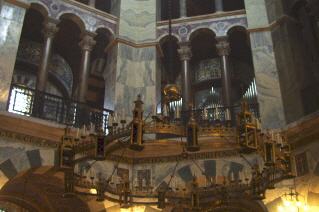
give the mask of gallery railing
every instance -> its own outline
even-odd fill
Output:
[[[10,112],[42,119],[62,124],[69,124],[70,126],[82,128],[85,125],[94,124],[97,128],[102,123],[104,132],[106,132],[108,118],[109,114],[113,114],[113,111],[105,109],[93,107],[86,104],[54,95],[42,92],[16,85],[12,85],[9,99],[7,109]],[[237,115],[241,110],[240,106],[234,106],[230,107],[218,107],[218,114],[220,125],[225,125],[226,121],[226,109],[228,109],[230,114],[231,119],[230,126],[236,126],[237,120],[236,121]],[[188,122],[192,112],[194,113],[194,117],[199,125],[204,125],[203,114],[203,109],[191,111],[182,111],[181,115],[182,119],[180,124],[186,125]],[[207,124],[212,125],[216,125],[216,108],[206,108],[208,120]],[[260,118],[258,104],[249,104],[248,110],[251,111],[255,118]],[[170,122],[174,122],[175,111],[172,110],[169,112]]]
[[[230,107],[218,107],[217,111],[218,115],[216,113],[216,108],[208,108],[206,109],[207,117],[207,123],[205,124],[212,125],[227,125],[226,122],[226,109],[228,109],[230,114],[230,123],[229,123],[231,127],[236,126],[237,126],[237,117],[236,115],[241,111],[241,107],[239,106],[232,106]],[[202,109],[197,109],[199,110],[189,111],[182,111],[181,114],[181,124],[186,125],[189,121],[190,116],[191,118],[191,112],[195,113],[194,114],[194,117],[196,121],[199,125],[203,126],[205,125],[203,116],[204,110]],[[256,119],[260,119],[259,109],[259,105],[258,103],[256,104],[250,104],[248,105],[248,109]],[[174,122],[174,115],[175,111],[171,111],[173,112],[170,112],[170,122]]]
[[[84,124],[85,125],[93,124],[97,127],[102,123],[105,132],[107,125],[108,115],[113,112],[110,110],[93,107],[83,103],[68,99],[58,96],[38,91],[24,87],[16,85],[12,85],[9,99],[7,109],[10,112],[42,119],[62,124],[69,124],[70,126],[82,128]]]

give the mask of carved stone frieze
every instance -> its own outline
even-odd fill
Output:
[[[20,142],[27,143],[33,145],[39,146],[43,146],[56,149],[60,146],[60,143],[58,142],[48,140],[32,136],[14,132],[6,130],[0,129],[0,137]]]

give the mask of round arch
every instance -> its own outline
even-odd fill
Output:
[[[72,20],[80,29],[82,34],[84,32],[87,30],[86,27],[84,20],[82,18],[75,14],[67,12],[61,12],[61,13],[57,15],[57,18],[61,20],[66,19]]]
[[[65,198],[63,195],[64,191],[63,172],[58,167],[48,166],[31,168],[20,173],[5,184],[0,191],[0,201],[5,202],[10,202],[24,209],[34,212],[44,212],[67,211],[90,211],[89,208],[88,203],[79,196],[75,195],[71,197]],[[44,172],[39,172],[42,170],[47,170]]]
[[[30,4],[31,2],[30,8],[34,9],[41,13],[45,19],[47,16],[51,16],[51,12],[49,8],[46,5],[39,1],[31,1]]]
[[[115,38],[115,36],[116,36],[112,30],[101,26],[102,27],[98,27],[95,31],[96,33],[100,33],[105,35],[106,36],[108,40],[108,44],[112,42]]]
[[[167,34],[165,34],[158,38],[159,41],[158,41],[161,47],[166,41],[167,43],[170,39],[170,36]],[[177,36],[174,34],[172,34],[173,41],[175,42],[179,42],[181,41],[178,36]]]
[[[202,34],[206,34],[211,35],[215,38],[217,33],[212,29],[207,27],[199,27],[197,28],[192,30],[188,35],[187,39],[185,40],[190,41],[191,41],[195,39],[198,35]]]

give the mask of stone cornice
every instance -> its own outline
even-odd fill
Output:
[[[118,20],[118,18],[114,16],[99,10],[84,4],[78,2],[73,0],[60,0],[67,3],[78,7],[88,11],[92,12],[101,16],[117,22]]]
[[[284,23],[288,23],[292,25],[303,25],[298,21],[289,16],[285,15],[283,16],[272,23],[268,26],[256,28],[249,28],[248,27],[247,32],[251,33],[267,31],[270,31],[282,24]]]
[[[130,46],[134,48],[140,48],[153,47],[155,46],[158,53],[159,53],[160,57],[164,57],[161,47],[158,42],[154,42],[140,43],[135,43],[131,41],[118,37],[117,37],[108,45],[104,51],[106,53],[110,52],[118,43],[121,43]]]
[[[16,0],[3,0],[6,2],[13,4],[22,8],[28,9],[30,6],[30,4],[25,2],[23,2]]]
[[[240,15],[246,14],[246,11],[244,10],[236,10],[238,11],[233,11],[216,13],[204,15],[197,16],[191,17],[182,18],[178,19],[174,19],[172,20],[172,24],[176,24],[192,22],[196,21],[212,19],[224,17]],[[163,21],[157,22],[157,26],[161,26],[168,25],[168,20]]]

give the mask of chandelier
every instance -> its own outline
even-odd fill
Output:
[[[241,102],[241,112],[237,114],[237,126],[232,127],[229,111],[226,110],[225,120],[221,121],[217,107],[215,110],[214,123],[209,122],[205,108],[202,115],[203,124],[199,125],[194,116],[194,110],[190,111],[189,121],[185,124],[178,107],[175,109],[174,118],[170,117],[166,107],[167,102],[179,100],[177,87],[170,85],[164,91],[166,102],[163,106],[162,114],[157,114],[156,107],[152,113],[152,121],[146,122],[143,118],[143,113],[141,95],[135,102],[135,107],[132,112],[133,120],[127,123],[124,111],[122,111],[121,121],[116,111],[108,118],[108,134],[103,133],[102,126],[95,133],[95,127],[91,124],[88,132],[84,126],[81,137],[79,128],[75,137],[70,135],[70,128],[66,127],[62,140],[60,151],[60,167],[64,172],[65,196],[71,196],[77,193],[85,194],[80,188],[92,191],[87,194],[96,195],[96,201],[102,201],[107,200],[119,203],[121,208],[129,208],[140,205],[147,199],[148,204],[153,204],[162,209],[168,206],[178,206],[205,211],[205,207],[213,205],[219,206],[230,204],[233,199],[244,198],[250,198],[254,200],[261,200],[265,198],[265,189],[275,189],[275,184],[283,180],[295,177],[293,159],[289,145],[284,137],[279,134],[274,134],[269,131],[262,133],[260,124],[248,109],[248,103]],[[140,182],[126,175],[119,179],[114,174],[120,160],[117,162],[111,175],[106,176],[102,173],[83,173],[83,169],[78,169],[77,163],[90,160],[101,161],[106,160],[115,151],[123,149],[123,154],[127,148],[136,151],[144,151],[144,134],[168,134],[187,139],[186,142],[181,142],[183,149],[167,184],[161,184],[156,187],[152,181],[144,179]],[[229,143],[229,139],[236,138],[236,152],[251,165],[251,179],[248,173],[239,173],[235,180],[233,172],[229,179],[224,176],[223,180],[217,179],[217,177],[207,176],[193,158],[192,153],[201,150],[198,141],[199,137],[220,137]],[[193,161],[205,178],[205,183],[199,183],[195,174],[189,187],[173,180],[176,168],[181,159]],[[250,164],[245,157],[250,154],[259,155],[264,159],[264,164]],[[82,157],[75,159],[75,154],[81,154]]]
[[[288,193],[283,194],[282,196],[284,199],[284,205],[282,205],[278,207],[278,211],[307,211],[311,208],[306,204],[303,204],[300,200],[300,194],[292,188],[290,188],[290,192]]]

